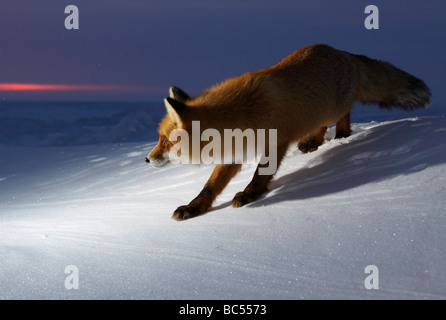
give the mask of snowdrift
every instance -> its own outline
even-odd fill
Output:
[[[250,181],[255,167],[245,167],[217,200],[214,210],[200,217],[181,222],[170,220],[173,211],[197,195],[212,171],[212,166],[170,166],[155,170],[143,161],[155,143],[130,142],[51,146],[42,142],[33,148],[19,132],[15,136],[22,146],[1,145],[0,175],[0,298],[5,299],[446,299],[446,216],[445,212],[446,120],[439,116],[377,122],[361,122],[353,125],[353,135],[346,139],[334,140],[334,130],[329,128],[325,143],[315,153],[301,154],[295,146],[291,147],[267,195],[246,207],[235,209],[230,206],[232,197]],[[65,285],[67,265],[78,268],[79,288],[68,290]],[[364,270],[372,264],[379,270],[379,289],[367,289],[365,283],[369,274]],[[31,133],[30,140],[36,142],[37,136]]]

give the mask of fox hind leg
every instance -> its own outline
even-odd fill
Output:
[[[347,137],[351,135],[350,118],[351,112],[349,112],[341,118],[336,124],[336,134],[335,138],[338,139]]]
[[[328,127],[324,126],[319,129],[315,134],[312,134],[308,135],[299,141],[298,146],[299,150],[300,150],[304,153],[312,152],[318,149],[319,146],[323,144],[324,140],[324,136]]]

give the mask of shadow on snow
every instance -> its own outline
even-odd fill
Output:
[[[270,192],[258,200],[246,206],[253,208],[290,200],[301,200],[323,196],[355,188],[359,186],[421,171],[429,167],[446,162],[446,125],[443,118],[416,118],[372,125],[368,129],[355,133],[344,141],[340,140],[335,147],[323,148],[315,152],[320,153],[309,166],[283,176],[271,182]],[[214,211],[232,205],[228,202],[217,206]]]

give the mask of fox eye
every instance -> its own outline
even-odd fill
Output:
[[[163,142],[166,146],[169,142],[170,141],[166,138]]]

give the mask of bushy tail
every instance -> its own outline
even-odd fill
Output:
[[[429,89],[423,81],[394,66],[389,63],[369,58],[365,56],[352,54],[353,60],[355,61],[359,71],[359,84],[356,96],[357,100],[363,103],[373,103],[377,104],[382,108],[386,108],[397,107],[406,110],[411,110],[419,108],[427,108],[430,103],[431,94]]]

